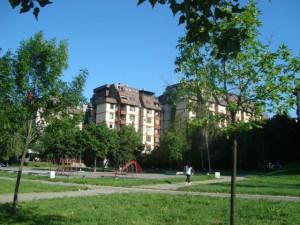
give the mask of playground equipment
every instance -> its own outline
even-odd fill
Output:
[[[131,172],[129,171],[128,171],[130,166],[131,166],[131,170],[132,174],[134,172],[138,173],[142,173],[143,171],[142,167],[139,164],[136,160],[132,160],[129,162],[125,163],[125,165],[117,170],[117,171],[112,172],[116,174],[121,174],[125,171],[127,172]],[[133,170],[134,169],[136,170]]]
[[[56,169],[56,174],[60,173],[61,174],[67,173],[71,173],[75,172],[78,173],[78,167],[83,168],[85,167],[84,163],[79,163],[77,159],[75,158],[69,159],[71,158],[64,157],[66,158],[53,158],[52,163],[54,166],[53,170],[54,169]],[[52,168],[51,169],[52,171]]]

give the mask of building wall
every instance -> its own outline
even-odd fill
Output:
[[[161,116],[161,135],[165,133],[169,128],[175,118],[175,114],[176,115],[182,114],[182,119],[187,120],[196,116],[195,112],[193,112],[187,109],[187,105],[188,103],[184,101],[180,101],[176,104],[177,105],[172,107],[168,102],[168,97],[164,97],[160,96],[160,99],[164,99],[163,103],[161,105],[162,109]],[[207,106],[208,106],[209,111],[213,113],[214,114],[218,114],[229,115],[229,113],[225,105],[214,103],[216,102],[209,102]],[[236,119],[238,120],[242,120],[246,122],[250,120],[251,116],[251,114],[246,112],[238,111],[236,115]],[[222,121],[219,125],[220,127],[228,125],[228,121]]]
[[[138,132],[139,130],[139,114],[140,110],[139,107],[130,105],[126,105],[125,108],[126,106],[126,113],[127,111],[126,118],[126,125],[130,125],[134,126],[136,131]]]
[[[146,145],[147,149],[153,150],[159,143],[160,127],[160,107],[157,99],[154,95],[154,93],[126,86],[119,84],[106,85],[107,84],[94,89],[94,94],[91,101],[95,111],[95,120],[97,124],[103,121],[107,123],[108,127],[118,129],[122,126],[127,125],[133,125],[137,132],[141,133],[142,137],[142,143]]]
[[[150,147],[150,149],[154,149],[155,145],[155,136],[154,138],[155,130],[154,126],[155,124],[155,110],[143,108],[141,109],[140,120],[140,130],[142,134],[142,140],[145,145]]]
[[[172,122],[172,117],[171,106],[168,104],[164,104],[160,106],[163,108],[162,109],[161,116],[161,125],[160,123],[161,127],[160,129],[161,131],[161,135],[163,135],[169,128]]]

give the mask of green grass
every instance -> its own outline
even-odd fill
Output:
[[[57,178],[51,179],[47,176],[43,176],[33,175],[22,174],[23,179],[46,180],[56,182],[64,182],[82,184],[100,185],[109,186],[130,187],[135,186],[146,185],[159,184],[170,183],[168,184],[175,183],[185,182],[185,176],[174,176],[174,178],[147,179],[136,179],[129,176],[125,178],[119,177],[116,179],[112,173],[112,177],[106,177],[90,178],[74,177],[70,176],[69,178]],[[198,175],[194,176],[192,180],[197,181],[213,179],[215,178],[211,175]],[[0,171],[0,177],[9,177],[14,178],[18,175],[15,173],[9,173]]]
[[[292,165],[283,168],[279,170],[275,170],[270,172],[263,175],[254,175],[246,176],[247,180],[237,181],[236,189],[237,193],[246,194],[276,195],[300,196],[300,165]],[[198,192],[217,192],[230,193],[230,181],[225,183],[221,183],[202,185],[198,185],[181,188],[179,190],[193,191]]]
[[[230,212],[230,198],[224,198],[210,197],[187,195],[176,195],[141,193],[119,193],[121,194],[100,195],[88,197],[64,198],[36,200],[28,202],[20,202],[18,214],[15,215],[11,213],[12,204],[0,204],[0,224],[41,224],[50,225],[69,224],[130,225],[134,224],[143,225],[169,225],[229,224]],[[247,224],[263,225],[268,224],[278,225],[285,224],[300,224],[300,202],[293,202],[243,199],[237,199],[236,206],[236,224],[242,225]],[[238,181],[238,192],[243,191],[243,188],[246,193],[253,193],[260,192],[269,194],[276,190],[281,194],[286,193],[290,195],[298,196],[299,182],[299,173],[295,172],[289,173],[290,169],[283,169],[280,171],[276,171],[260,176],[249,176],[247,181]],[[59,178],[58,181],[63,181],[83,183],[97,182],[95,184],[105,184],[117,186],[131,186],[139,184],[168,183],[184,182],[184,176],[168,179],[154,179],[102,178]],[[203,187],[207,187],[208,191],[229,192],[229,184],[215,184],[213,185],[207,185],[189,186],[188,189]],[[21,178],[55,180],[44,176],[28,175],[24,174]],[[0,172],[0,176],[5,176],[16,177],[16,174]],[[22,180],[21,188],[24,188],[23,184],[29,183],[29,190],[31,191],[31,182]],[[193,181],[200,179],[207,178],[207,176],[193,176]],[[14,186],[14,182],[3,185],[9,185]],[[1,180],[1,187],[6,181]],[[50,187],[57,185],[48,185]]]
[[[251,194],[272,195],[281,195],[300,196],[300,176],[287,176],[278,178],[263,176],[250,176],[247,180],[237,181],[236,189],[237,193],[244,194]],[[179,188],[179,190],[183,190],[199,192],[217,192],[230,193],[230,182],[225,183],[220,183],[200,185],[191,186],[187,187]]]
[[[107,186],[128,187],[144,185],[163,184],[168,184],[184,182],[185,181],[185,177],[184,176],[180,176],[180,177],[177,176],[173,178],[148,179],[143,179],[121,178],[108,177],[92,178],[71,178],[73,179],[67,178],[57,178],[57,181],[68,182],[82,184],[102,185]],[[194,180],[199,180],[197,181],[213,179],[213,176],[202,175],[202,176],[198,175],[200,176],[193,176]],[[54,179],[50,179],[54,181],[56,180]]]
[[[55,185],[43,184],[34,182],[26,181],[22,181],[20,185],[19,192],[20,193],[27,193],[46,192],[58,192],[71,191],[86,190],[89,188],[83,187],[69,186]],[[15,185],[15,181],[4,180],[0,180],[1,183],[0,194],[14,193]]]
[[[28,167],[48,167],[52,166],[52,163],[50,162],[42,162],[28,161],[30,162],[26,162],[25,165]],[[16,164],[16,166],[19,166],[19,164]]]
[[[66,198],[38,200],[27,202],[21,202],[19,210],[17,215],[13,215],[10,210],[12,204],[0,204],[0,224],[40,224],[47,225],[72,224],[122,225],[184,225],[229,224],[230,203],[229,198],[217,198],[198,196],[137,193],[123,193],[121,194],[101,195],[89,197]],[[300,202],[273,202],[265,200],[255,200],[237,199],[236,214],[236,224],[242,225],[247,224],[263,225],[268,224],[278,225],[285,224],[300,224]]]

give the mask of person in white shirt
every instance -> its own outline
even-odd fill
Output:
[[[186,181],[186,185],[190,185],[190,177],[192,174],[192,169],[191,165],[186,165],[185,168]]]

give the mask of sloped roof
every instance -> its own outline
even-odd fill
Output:
[[[161,109],[159,102],[157,98],[153,96],[142,94],[140,96],[141,103],[143,108],[158,110],[162,110]]]

